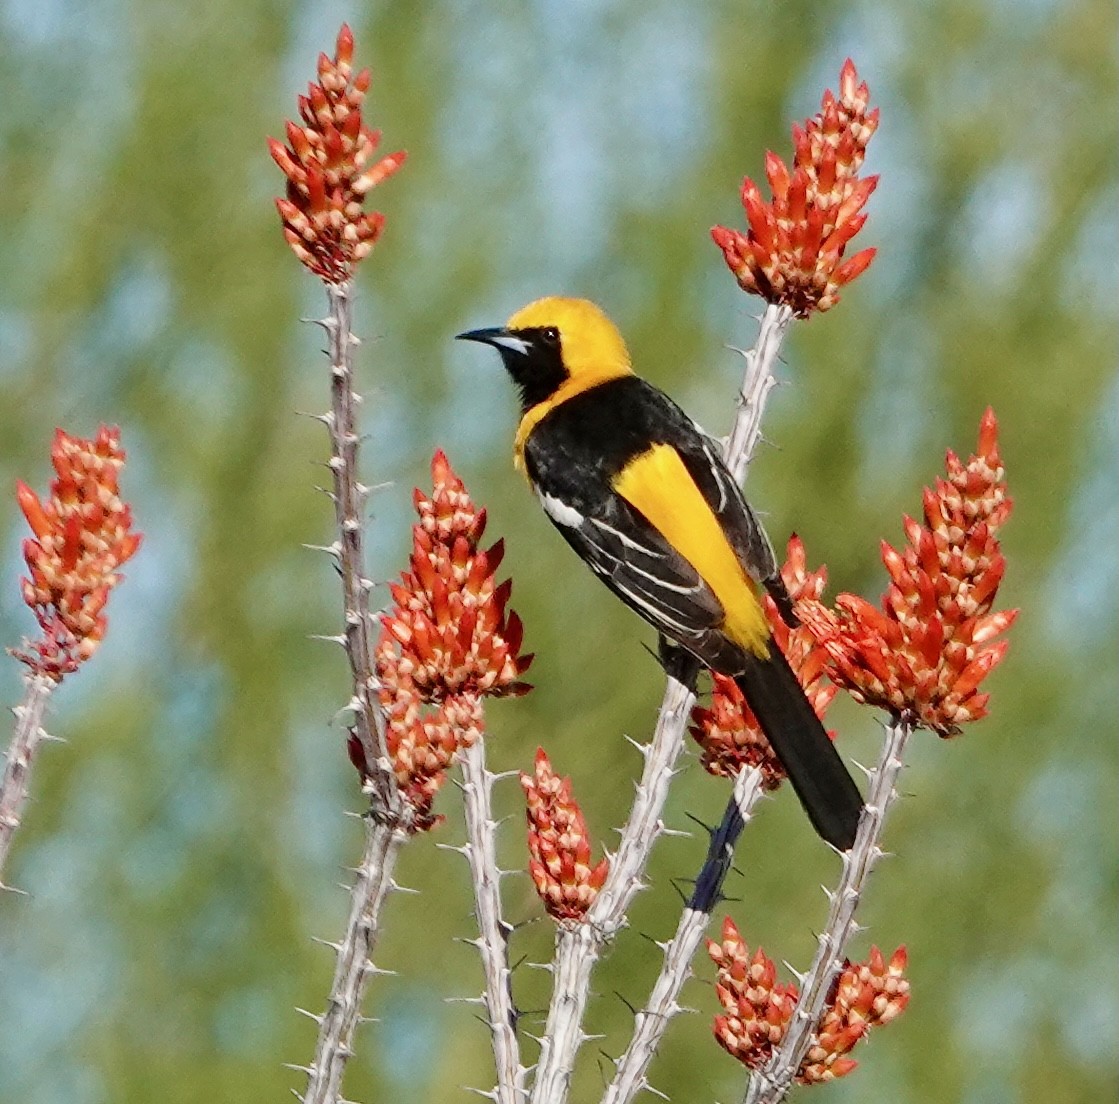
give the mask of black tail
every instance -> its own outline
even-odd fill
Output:
[[[787,773],[794,790],[819,835],[842,852],[853,845],[863,804],[859,790],[848,772],[780,649],[770,641],[770,659],[761,660],[750,655],[747,668],[736,681]]]

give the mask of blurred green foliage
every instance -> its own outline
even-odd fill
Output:
[[[110,605],[111,634],[93,663],[58,694],[50,728],[70,742],[44,753],[9,875],[31,895],[0,898],[0,1100],[39,1104],[280,1100],[299,1079],[280,1065],[309,1059],[314,1027],[292,1009],[322,1007],[332,960],[309,939],[340,933],[346,898],[335,886],[359,854],[358,798],[334,712],[347,696],[343,658],[307,637],[338,625],[338,596],[328,564],[300,547],[328,537],[329,504],[313,490],[326,445],[318,427],[294,412],[322,408],[327,380],[314,329],[296,320],[322,309],[322,295],[283,246],[271,200],[281,182],[264,149],[345,17],[375,75],[369,115],[410,164],[375,196],[389,227],[359,281],[368,478],[395,483],[376,498],[370,537],[377,575],[393,576],[408,549],[409,491],[442,445],[508,545],[515,600],[538,656],[532,696],[490,706],[492,760],[501,768],[526,767],[538,742],[574,780],[594,831],[608,845],[628,806],[638,758],[621,737],[648,733],[662,686],[645,631],[570,557],[507,462],[516,408],[494,357],[449,340],[460,328],[496,323],[538,293],[578,293],[599,299],[623,326],[642,372],[677,395],[713,432],[725,431],[742,362],[724,346],[751,344],[755,305],[741,296],[706,235],[712,222],[742,222],[736,187],[815,105],[850,53],[883,110],[868,169],[883,174],[865,237],[881,255],[836,311],[796,328],[749,488],[779,543],[794,527],[839,588],[879,593],[878,539],[895,540],[949,447],[968,453],[984,406],[996,407],[1016,511],[1006,530],[1005,604],[1023,607],[1008,661],[992,678],[992,716],[949,745],[921,738],[887,839],[896,856],[872,882],[862,917],[874,942],[911,948],[911,1011],[858,1055],[864,1068],[819,1098],[1062,1104],[1116,1095],[1116,333],[1115,10],[1100,0],[673,4],[665,0],[497,5],[459,0],[356,6],[265,1],[6,0],[0,9],[0,188],[7,215],[0,250],[0,476],[45,486],[50,432],[120,422],[131,458],[124,482],[148,541]],[[400,975],[376,981],[346,1089],[357,1100],[465,1100],[456,1086],[490,1084],[487,1034],[466,1007],[442,1003],[480,988],[472,933],[466,864],[433,844],[461,839],[454,789],[440,799],[448,824],[407,848],[400,879],[422,895],[392,900],[378,961]],[[796,964],[807,963],[835,864],[782,793],[744,836],[729,905],[747,939]],[[671,933],[680,903],[671,881],[694,874],[705,844],[701,834],[658,846],[647,891],[598,979],[576,1100],[596,1099],[606,1055],[618,1051],[660,959],[648,941]],[[743,1076],[709,1039],[710,971],[701,961],[686,998],[702,1012],[673,1024],[652,1081],[676,1101],[734,1100]],[[17,597],[21,525],[13,502],[0,515],[3,555],[0,639],[14,644],[31,624]],[[525,878],[508,890],[516,959],[548,956],[551,934]],[[691,764],[670,801],[671,826],[717,818],[725,788]],[[879,732],[872,715],[849,706],[836,711],[848,754],[872,760]],[[546,975],[522,968],[515,979],[529,1032],[546,1000]],[[516,785],[502,790],[507,864],[524,863]],[[0,698],[20,695],[13,661],[0,670]]]

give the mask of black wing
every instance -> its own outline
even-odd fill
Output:
[[[539,497],[551,521],[580,556],[608,586],[661,633],[704,658],[710,650],[709,637],[715,636],[724,616],[720,602],[695,569],[663,537],[643,515],[617,494],[605,496],[586,514],[538,489]]]

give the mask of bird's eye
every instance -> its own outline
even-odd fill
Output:
[[[541,338],[544,343],[549,346],[558,346],[560,339],[560,334],[556,327],[551,326],[541,329]]]

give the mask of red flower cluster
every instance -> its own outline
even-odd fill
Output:
[[[751,1069],[758,1068],[767,1062],[783,1038],[793,1014],[799,994],[796,985],[776,983],[776,966],[759,947],[752,958],[733,921],[729,916],[724,919],[721,942],[707,940],[707,952],[717,968],[716,995],[726,1014],[716,1016],[712,1025],[716,1040],[732,1055]]]
[[[798,1079],[805,1084],[820,1083],[844,1076],[857,1066],[857,1062],[846,1056],[871,1027],[886,1025],[902,1013],[909,1003],[909,980],[903,975],[908,962],[905,945],[896,948],[888,963],[877,946],[872,946],[868,962],[853,964],[848,961],[833,986],[826,1011],[817,1030],[816,1036],[798,1072]]]
[[[25,645],[29,650],[16,656],[35,672],[59,682],[93,654],[103,638],[108,624],[104,611],[110,592],[122,579],[117,569],[137,552],[143,535],[132,531],[131,507],[120,498],[118,480],[125,458],[118,429],[102,426],[94,440],[73,437],[58,428],[52,446],[52,462],[56,475],[45,503],[25,483],[17,482],[17,500],[34,536],[23,541],[23,554],[31,577],[21,579],[22,597],[34,613],[44,634],[40,640]]]
[[[714,1017],[713,1032],[720,1045],[751,1070],[766,1064],[785,1036],[800,996],[797,985],[776,983],[776,964],[759,948],[752,957],[731,917],[724,919],[721,942],[707,940],[708,953],[717,968],[716,994],[726,1014]],[[832,1080],[851,1072],[858,1063],[846,1056],[871,1027],[884,1025],[898,1016],[909,1003],[909,984],[904,974],[908,956],[903,945],[886,961],[877,947],[872,947],[867,963],[847,964],[833,986],[826,1010],[796,1078],[807,1085]]]
[[[1015,621],[1018,610],[991,611],[1006,567],[997,534],[1012,510],[997,440],[998,428],[994,413],[989,407],[980,422],[978,450],[965,464],[949,449],[946,458],[947,477],[924,493],[924,526],[906,516],[904,524],[908,546],[899,552],[883,541],[882,558],[891,579],[880,610],[856,595],[840,594],[834,612],[816,601],[799,602],[796,611],[828,653],[828,675],[856,699],[888,710],[908,721],[932,729],[942,736],[957,735],[960,725],[986,715],[989,695],[978,691],[981,681],[1004,658],[1009,642],[995,639]]]
[[[436,822],[430,808],[458,749],[472,745],[483,728],[482,696],[521,694],[530,687],[518,680],[531,663],[532,655],[520,656],[523,628],[517,614],[506,611],[512,581],[497,585],[494,578],[504,550],[500,541],[486,552],[477,547],[486,525],[485,511],[477,509],[442,451],[436,451],[432,463],[433,491],[429,498],[417,489],[413,497],[420,520],[413,528],[413,549],[408,570],[391,589],[395,607],[382,619],[382,632],[375,652],[381,704],[387,717],[389,748],[399,786],[417,814],[417,827],[430,828]],[[351,740],[351,755],[359,769],[364,757]]]
[[[701,748],[701,763],[710,774],[734,778],[744,767],[758,767],[762,772],[762,786],[773,791],[787,775],[733,679],[714,673],[710,708],[694,707],[690,732]],[[763,600],[773,635],[773,643],[782,650],[799,679],[818,716],[822,718],[838,690],[824,678],[828,657],[811,632],[803,626],[790,628],[782,618],[774,602],[767,594]],[[782,568],[782,577],[793,602],[820,600],[826,583],[826,567],[814,572],[807,572],[803,542],[795,534],[788,543],[786,560]]]
[[[859,83],[855,64],[848,58],[841,71],[839,97],[825,91],[820,112],[802,126],[793,125],[794,161],[792,173],[778,155],[767,151],[765,170],[773,200],[766,204],[752,178],[744,179],[741,196],[749,228],[746,234],[718,225],[711,234],[743,290],[762,297],[771,303],[787,305],[799,318],[828,309],[839,300],[838,289],[868,269],[876,250],[868,248],[843,261],[845,249],[867,220],[863,208],[877,184],[877,176],[859,178],[867,144],[878,126],[879,110],[868,111],[869,91],[865,82]]]
[[[583,814],[572,794],[570,778],[561,778],[555,774],[543,748],[537,750],[533,775],[521,773],[520,780],[526,797],[531,876],[547,912],[555,919],[563,921],[583,921],[608,873],[609,863],[605,858],[592,868],[590,842]]]
[[[298,97],[299,112],[304,124],[286,123],[288,146],[269,138],[269,152],[288,180],[286,198],[276,199],[286,238],[301,263],[322,280],[336,284],[349,279],[356,264],[370,253],[383,228],[384,217],[380,212],[364,213],[363,204],[367,193],[398,170],[404,162],[407,153],[399,151],[373,162],[381,133],[363,125],[361,106],[372,80],[368,69],[352,74],[354,40],[350,28],[344,23],[338,35],[334,59],[320,53],[318,61],[318,83],[309,83],[307,95]]]

